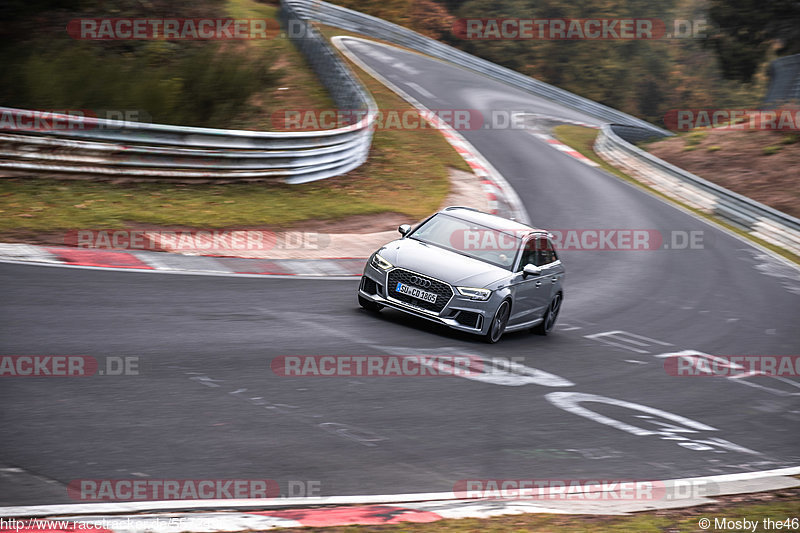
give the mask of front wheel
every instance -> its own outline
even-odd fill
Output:
[[[382,305],[376,303],[369,300],[365,298],[359,294],[358,299],[359,305],[366,310],[372,312],[376,312],[380,311],[383,307]]]
[[[547,335],[552,332],[558,316],[562,302],[562,296],[559,292],[553,299],[544,315],[543,320],[540,324],[533,328],[534,332],[541,335]]]
[[[506,328],[510,314],[510,301],[504,300],[497,310],[487,333],[484,337],[484,340],[489,343],[495,343],[499,341],[503,334]]]

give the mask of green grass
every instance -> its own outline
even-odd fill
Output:
[[[196,184],[140,183],[117,184],[110,182],[22,178],[0,179],[0,239],[35,240],[37,236],[56,233],[72,229],[95,228],[112,229],[143,226],[172,226],[208,228],[284,227],[310,220],[335,220],[349,216],[393,212],[420,219],[437,210],[449,192],[449,168],[470,169],[436,129],[413,130],[376,130],[368,163],[344,176],[301,185],[267,183],[211,185]],[[371,77],[362,75],[363,80],[381,109],[410,109],[409,105]],[[266,10],[273,9],[247,0],[231,0],[233,6],[253,5]],[[308,71],[296,74],[295,80],[314,79]],[[294,71],[302,70],[304,64],[292,63]],[[262,46],[284,46],[274,43]]]
[[[655,195],[679,206],[697,215],[713,222],[774,252],[791,261],[800,264],[800,257],[782,248],[762,240],[734,226],[715,216],[689,206],[664,194],[641,182],[608,163],[594,152],[593,145],[598,133],[595,129],[569,125],[561,125],[554,128],[554,133],[558,139],[570,146],[597,163],[606,171]]]
[[[685,142],[687,146],[694,146],[699,145],[707,136],[709,134],[705,131],[693,131],[685,136]]]
[[[421,217],[429,212],[418,209],[431,201],[424,194],[434,195],[436,189],[423,187],[400,194],[410,184],[399,175],[395,181],[372,179],[367,185],[348,177],[297,186],[264,184],[178,185],[143,183],[120,185],[100,182],[78,181],[66,183],[54,180],[14,179],[0,180],[0,234],[27,235],[79,228],[122,228],[140,224],[162,226],[186,226],[208,228],[263,226],[286,226],[309,219],[334,219],[356,214],[369,214],[390,211]]]
[[[782,148],[782,146],[778,145],[770,145],[772,146],[767,146],[762,149],[762,154],[767,156],[775,154],[779,152]]]
[[[277,58],[273,66],[280,78],[277,84],[278,91],[275,87],[269,88],[250,101],[255,107],[255,111],[248,116],[238,115],[235,121],[235,127],[267,130],[273,127],[271,118],[273,113],[287,109],[332,109],[334,104],[327,91],[311,69],[302,53],[286,38],[278,36],[272,39],[247,41],[248,46],[266,57]],[[226,16],[237,19],[278,19],[278,8],[252,0],[227,0],[225,7]]]
[[[450,533],[517,532],[538,531],[552,533],[681,533],[705,531],[697,524],[702,517],[710,519],[712,527],[707,531],[723,531],[713,527],[714,518],[742,519],[746,517],[750,520],[760,522],[756,532],[774,531],[778,529],[763,529],[763,518],[778,520],[800,516],[800,503],[795,496],[762,503],[726,504],[685,509],[636,513],[626,516],[562,515],[544,514],[528,514],[503,516],[486,519],[451,519],[422,524],[404,523],[395,525],[322,527],[303,528],[302,532],[339,533],[352,533],[376,532],[386,533],[403,532],[418,533],[439,532]],[[726,529],[725,532],[741,532],[741,529]],[[298,530],[292,529],[275,530],[288,533]]]
[[[264,92],[274,91],[283,72],[273,66],[278,54],[250,53],[252,46],[247,42],[143,40],[139,41],[81,41],[70,38],[64,30],[44,33],[42,21],[31,15],[23,22],[30,25],[32,21],[40,28],[27,32],[25,41],[0,43],[0,58],[5,67],[0,74],[0,98],[7,106],[41,110],[55,109],[90,110],[102,118],[106,110],[136,110],[141,120],[148,122],[201,126],[233,127],[237,117],[252,115],[251,101]],[[198,0],[199,7],[178,6],[178,16],[187,16],[183,9],[208,9],[208,17],[224,15],[217,1]],[[60,17],[68,16],[63,9],[41,14],[41,19],[57,25]],[[152,7],[141,5],[127,16],[145,16]],[[78,16],[80,6],[76,5],[74,15]]]
[[[103,118],[105,111],[124,110],[136,111],[141,121],[192,126],[262,130],[272,128],[271,114],[285,108],[326,109],[334,106],[326,90],[307,66],[305,59],[291,42],[276,32],[266,39],[213,41],[176,41],[154,40],[128,41],[81,41],[70,38],[65,30],[68,20],[81,16],[92,0],[83,0],[66,9],[57,9],[21,16],[15,31],[25,39],[0,41],[0,61],[7,68],[0,70],[0,100],[5,106],[46,110],[51,109],[88,110]],[[165,11],[174,17],[227,17],[241,19],[270,19],[270,29],[277,27],[278,8],[252,0],[202,0],[174,2],[163,0],[144,2],[127,0],[109,8],[119,16],[135,18],[156,17]]]

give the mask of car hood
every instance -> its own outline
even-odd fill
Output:
[[[509,271],[482,261],[475,259],[432,245],[408,238],[393,241],[383,246],[378,252],[385,259],[397,267],[405,268],[449,283],[453,285],[476,287],[481,288],[510,275]]]

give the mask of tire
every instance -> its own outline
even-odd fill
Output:
[[[555,325],[563,300],[562,294],[558,293],[550,303],[541,323],[533,328],[534,333],[545,336],[551,334]]]
[[[381,305],[373,302],[365,298],[359,294],[358,299],[359,305],[366,310],[372,312],[378,312],[384,307]]]
[[[498,342],[502,336],[507,325],[510,314],[511,304],[509,300],[504,300],[498,308],[493,318],[488,331],[484,338],[485,341],[491,344]]]

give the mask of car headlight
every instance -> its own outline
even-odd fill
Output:
[[[371,263],[375,268],[382,270],[387,270],[393,267],[393,265],[387,261],[382,257],[378,254],[376,252],[373,256]]]
[[[492,291],[488,289],[481,288],[461,287],[457,287],[458,292],[463,296],[465,296],[473,300],[478,300],[483,301],[488,300],[491,295]]]

